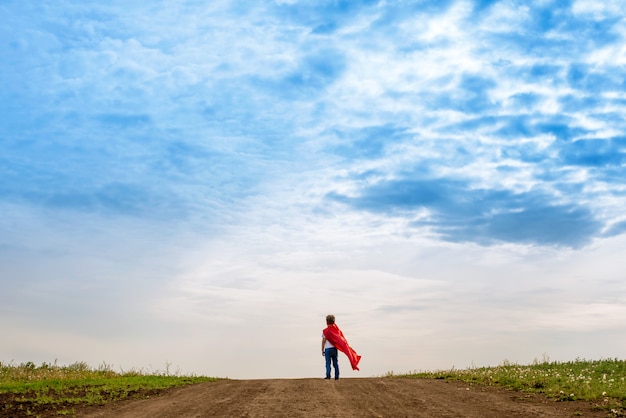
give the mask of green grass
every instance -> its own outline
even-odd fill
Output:
[[[103,365],[96,369],[91,368],[86,364],[81,362],[66,366],[44,363],[40,367],[30,362],[17,365],[0,363],[0,417],[39,416],[72,416],[82,408],[101,405],[121,400],[154,396],[167,389],[184,385],[219,380],[215,377],[171,375],[169,371],[146,373],[142,371],[117,372],[107,365]]]
[[[410,378],[428,378],[454,380],[478,384],[499,386],[520,391],[539,393],[543,394],[558,401],[570,401],[581,400],[593,402],[598,408],[605,409],[617,416],[623,416],[626,409],[626,360],[608,359],[594,361],[579,359],[569,362],[551,362],[545,357],[542,362],[536,361],[531,365],[523,365],[511,364],[507,361],[497,367],[474,368],[462,370],[452,370],[429,372],[416,372],[398,376]]]

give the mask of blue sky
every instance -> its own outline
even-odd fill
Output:
[[[3,332],[0,361],[108,363],[125,368],[161,369],[168,363],[185,372],[241,378],[322,376],[319,337],[326,313],[333,313],[363,360],[360,373],[344,370],[346,376],[368,376],[413,370],[500,364],[504,360],[526,363],[545,354],[556,360],[620,356],[626,350],[623,248],[626,244],[626,8],[621,1],[278,1],[65,2],[8,0],[0,3],[0,281],[0,321]]]

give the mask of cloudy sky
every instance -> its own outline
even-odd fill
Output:
[[[626,353],[626,262],[626,7],[622,0],[440,0],[110,1],[4,0],[0,6],[0,361],[107,364],[124,369],[164,370],[234,378],[323,377],[320,336],[326,314],[333,312],[353,347],[363,356],[360,372],[352,372],[343,356],[343,376],[350,377],[519,362],[619,357]]]

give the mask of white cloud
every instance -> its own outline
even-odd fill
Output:
[[[623,14],[624,10],[623,2],[611,0],[600,2],[589,0],[576,0],[572,6],[572,10],[574,14],[586,17],[590,16],[596,20],[600,20]]]
[[[94,5],[69,2],[34,13],[25,5],[0,5],[11,16],[1,41],[11,58],[0,64],[8,100],[1,103],[0,202],[0,275],[3,285],[0,307],[9,343],[0,348],[0,359],[21,361],[104,362],[130,367],[161,367],[168,361],[188,372],[234,377],[299,377],[320,375],[319,340],[325,314],[332,312],[363,358],[361,377],[420,369],[531,360],[546,351],[552,359],[606,355],[626,349],[625,339],[615,339],[624,310],[622,277],[623,237],[604,239],[598,235],[623,219],[621,142],[623,131],[619,66],[625,54],[618,38],[575,29],[624,13],[620,2],[576,2],[572,9],[578,20],[562,12],[554,25],[537,20],[537,4],[495,3],[475,14],[469,1],[409,12],[409,5],[381,2],[354,13],[313,16],[299,13],[299,2],[281,1],[281,7],[216,2],[155,7],[141,3]],[[570,231],[585,223],[587,231],[573,237],[587,244],[573,251],[559,234],[526,238],[524,223],[511,221],[493,235],[502,240],[486,245],[489,236],[459,236],[447,242],[441,238],[456,227],[481,234],[474,224],[503,213],[535,213],[555,207],[552,222],[563,220],[568,229],[530,222],[534,234]],[[430,190],[440,206],[414,195],[425,189],[381,190],[367,208],[346,204],[382,184],[401,185],[433,181]],[[579,138],[601,138],[607,149],[580,146]],[[331,22],[327,32],[314,31],[320,22]],[[617,23],[609,29],[621,37],[624,25]],[[597,40],[598,48],[577,48]],[[542,2],[547,22],[551,5]]]
[[[497,2],[490,8],[490,12],[479,27],[486,32],[505,33],[519,33],[524,31],[525,25],[530,21],[529,13],[531,9],[529,6],[522,3],[506,2]]]

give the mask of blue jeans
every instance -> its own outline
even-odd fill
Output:
[[[326,378],[330,380],[331,374],[331,361],[334,368],[335,374],[335,379],[339,379],[338,353],[337,348],[326,348],[324,352],[326,369]]]

